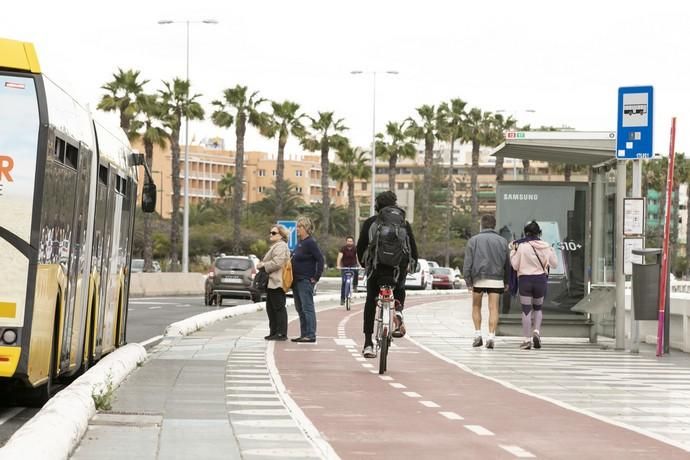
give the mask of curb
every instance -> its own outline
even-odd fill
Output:
[[[0,460],[21,458],[38,459],[66,459],[77,445],[86,431],[89,419],[97,412],[92,395],[107,391],[107,387],[117,388],[122,382],[138,365],[146,359],[147,354],[143,346],[135,343],[126,345],[104,357],[100,362],[49,400],[40,411],[17,431],[13,435],[0,451]]]
[[[104,357],[101,361],[48,401],[44,407],[16,432],[0,450],[0,460],[14,460],[18,458],[67,459],[80,442],[87,429],[89,420],[97,411],[91,394],[102,392],[109,384],[115,389],[148,357],[146,348],[151,348],[164,339],[185,336],[214,323],[228,318],[260,311],[265,309],[265,302],[261,302],[224,308],[220,310],[199,314],[169,325],[162,336],[158,336],[141,343],[127,344]],[[465,290],[429,291],[408,291],[407,296],[417,297],[465,294]],[[340,301],[340,293],[314,296],[314,302]],[[352,298],[361,299],[366,298],[366,293],[355,293]],[[287,299],[286,307],[294,305],[294,299]]]

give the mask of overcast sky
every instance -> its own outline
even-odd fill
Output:
[[[242,83],[268,99],[296,101],[310,115],[330,110],[345,120],[354,145],[370,146],[372,130],[372,74],[350,75],[351,70],[377,71],[398,70],[398,75],[377,74],[376,125],[379,132],[389,120],[399,121],[415,113],[414,109],[423,104],[435,104],[458,97],[486,111],[506,110],[524,123],[570,126],[578,130],[616,130],[617,92],[619,86],[653,85],[655,90],[654,151],[668,153],[671,116],[678,116],[676,151],[685,151],[690,140],[690,40],[687,36],[690,22],[690,3],[683,1],[656,2],[635,0],[622,2],[593,1],[561,2],[556,0],[451,2],[436,0],[355,0],[339,1],[261,0],[243,1],[195,0],[41,1],[35,2],[3,2],[0,18],[0,36],[35,43],[43,71],[78,100],[95,108],[102,93],[100,86],[111,79],[117,67],[139,69],[153,91],[160,87],[160,81],[185,76],[185,24],[157,25],[158,19],[185,20],[217,19],[219,25],[191,24],[190,75],[194,92],[203,94],[202,103],[210,116],[210,101],[220,97],[222,90]],[[217,128],[209,122],[193,122],[189,131],[198,139],[219,134],[226,139],[226,147],[234,149],[234,131]],[[263,141],[253,133],[248,137],[245,149],[275,151],[275,141]]]

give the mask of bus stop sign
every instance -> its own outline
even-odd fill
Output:
[[[279,220],[276,224],[283,226],[287,230],[289,235],[287,244],[291,252],[292,252],[296,249],[297,245],[296,225],[296,221],[284,220]]]
[[[653,158],[653,86],[641,86],[639,87],[621,87],[618,91],[617,137],[616,158],[621,160],[630,159]]]

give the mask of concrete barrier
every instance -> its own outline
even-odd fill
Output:
[[[680,350],[684,352],[690,352],[690,294],[683,292],[672,292],[669,306],[670,314],[669,325],[670,323],[670,337],[669,344],[670,348]],[[657,335],[658,321],[653,320],[651,321],[639,321],[639,333],[640,341],[655,345],[657,341]],[[626,335],[630,338],[630,319],[631,295],[630,290],[626,290]]]
[[[130,297],[168,296],[187,295],[203,295],[204,291],[205,275],[198,273],[188,273],[161,272],[157,273],[135,273],[131,274],[130,285]]]

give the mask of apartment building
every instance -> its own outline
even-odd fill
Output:
[[[189,200],[192,205],[200,203],[206,200],[219,201],[218,184],[227,173],[235,174],[235,152],[223,149],[223,142],[209,142],[189,146]],[[291,153],[285,157],[285,178],[294,184],[306,203],[321,202],[321,173],[320,156],[315,154]],[[267,189],[273,187],[276,173],[276,156],[265,152],[246,151],[244,161],[244,186],[243,201],[248,204],[263,200]],[[172,154],[169,146],[164,149],[156,146],[153,153],[152,174],[158,188],[158,196],[157,211],[165,218],[169,218],[172,210]],[[346,193],[338,189],[335,181],[329,180],[328,188],[331,202],[337,205],[346,205]],[[180,157],[180,176],[181,195],[183,198],[184,176],[184,145]],[[143,145],[134,145],[139,151],[144,152]]]

